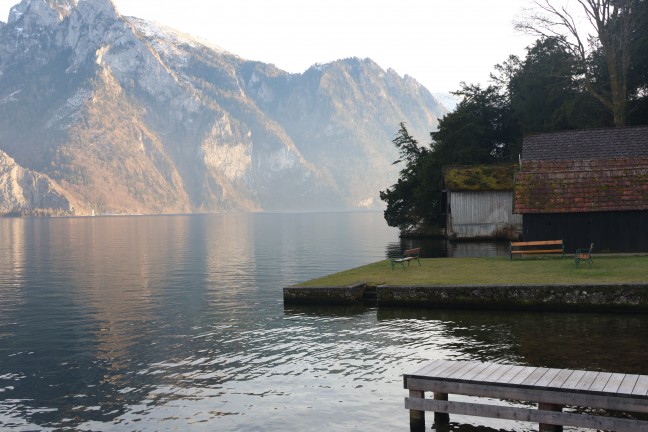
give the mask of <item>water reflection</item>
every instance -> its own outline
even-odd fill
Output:
[[[0,306],[0,397],[0,422],[4,427],[41,429],[64,427],[99,430],[116,426],[129,431],[136,422],[143,429],[159,430],[159,422],[179,425],[232,416],[246,416],[252,404],[263,409],[264,401],[296,396],[274,380],[302,374],[292,368],[300,360],[308,362],[311,350],[324,356],[338,348],[325,342],[313,343],[298,334],[302,327],[282,318],[281,287],[349,266],[365,264],[382,258],[382,246],[394,238],[394,230],[376,229],[381,220],[372,214],[340,215],[236,215],[176,217],[2,220],[2,302]],[[271,384],[248,386],[247,382],[270,380]],[[231,425],[246,424],[240,418]],[[319,384],[309,391],[318,393]]]
[[[366,314],[368,309],[363,305],[326,305],[299,304],[295,305],[286,305],[284,308],[284,316],[288,318],[295,316],[331,317],[349,317]]]
[[[586,314],[510,312],[484,311],[385,308],[377,310],[378,320],[391,322],[430,321],[438,323],[443,329],[445,345],[450,351],[462,354],[454,359],[484,361],[558,368],[580,369],[641,374],[648,374],[646,355],[648,351],[648,340],[645,336],[645,330],[648,326],[648,315]]]
[[[509,242],[495,241],[451,241],[447,239],[431,238],[413,239],[415,238],[402,238],[400,241],[388,244],[386,251],[386,256],[391,257],[400,256],[404,250],[419,247],[421,248],[421,256],[427,258],[443,258],[448,257],[455,258],[478,257],[503,256],[508,256],[510,248]]]
[[[26,264],[26,260],[24,244],[24,221],[15,224],[9,223],[5,220],[0,219],[0,231],[4,240],[0,244],[0,338],[9,337],[12,333],[12,328],[17,324],[1,317],[14,315],[16,310],[24,303],[23,293],[21,288],[24,277],[24,269]]]
[[[496,361],[557,367],[585,368],[645,373],[647,343],[642,332],[648,324],[644,316],[538,314],[351,307],[282,307],[281,290],[284,286],[385,258],[391,249],[414,246],[400,241],[395,230],[385,227],[380,213],[287,214],[0,220],[0,425],[7,430],[268,430],[307,431],[315,424],[323,430],[403,430],[408,425],[401,374],[432,358]],[[531,430],[524,426],[493,420],[483,424],[493,429],[473,428],[461,420],[455,430]],[[422,247],[434,252],[433,243]]]

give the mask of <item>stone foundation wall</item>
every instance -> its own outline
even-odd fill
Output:
[[[430,286],[380,286],[376,288],[377,303],[379,307],[400,307],[405,306],[443,308],[533,310],[584,312],[616,312],[641,313],[648,312],[648,284],[610,284],[608,285],[544,285],[522,286],[450,286],[446,287]],[[364,303],[367,284],[360,283],[343,287],[288,287],[283,290],[284,304],[352,305]]]
[[[362,303],[363,297],[366,286],[365,282],[357,284],[343,287],[287,287],[283,289],[284,304],[320,304],[324,305],[331,304],[341,304],[339,305]]]
[[[648,284],[620,284],[618,285],[598,285],[586,286],[582,285],[490,286],[412,287],[378,286],[377,292],[378,306],[406,306],[450,308],[501,309],[532,310],[622,312],[648,312]]]

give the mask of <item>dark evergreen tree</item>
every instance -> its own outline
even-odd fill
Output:
[[[454,93],[464,98],[454,112],[447,115],[441,120],[437,131],[431,134],[435,156],[440,164],[480,164],[493,163],[516,158],[520,150],[521,136],[517,120],[511,108],[508,96],[500,87],[491,85],[484,89],[477,85],[467,85],[462,82],[462,89]]]
[[[431,133],[431,147],[418,145],[402,123],[397,136],[393,141],[401,153],[398,162],[404,164],[396,184],[379,193],[386,205],[385,218],[389,224],[405,231],[424,225],[442,225],[442,168],[449,165],[489,164],[517,159],[520,152],[523,134],[582,128],[630,125],[648,124],[648,0],[603,1],[577,0],[580,5],[598,16],[590,17],[600,28],[591,50],[586,51],[581,39],[571,44],[558,31],[544,36],[528,49],[523,61],[514,56],[496,67],[497,74],[492,76],[494,84],[485,88],[464,84],[455,94],[464,97],[455,110],[439,121],[438,131]],[[568,24],[564,11],[553,8],[551,0],[537,0],[546,12],[559,16],[558,27]],[[619,102],[619,94],[628,95],[625,103]],[[579,38],[578,28],[573,27],[573,37]],[[613,46],[620,46],[623,52],[614,52]],[[627,93],[623,89],[627,82]]]
[[[601,103],[613,116],[615,126],[624,127],[627,121],[629,71],[631,63],[633,38],[640,24],[639,12],[644,6],[645,0],[575,0],[574,7],[581,9],[587,18],[585,28],[578,27],[572,13],[567,6],[559,5],[553,0],[533,0],[537,7],[534,14],[526,21],[518,23],[518,28],[543,37],[551,37],[558,41],[578,59],[585,89]],[[598,53],[600,59],[606,70],[608,86],[604,89],[597,85],[597,62],[592,61],[594,53]],[[594,34],[588,34],[591,29]]]
[[[432,226],[442,226],[444,221],[441,215],[444,211],[441,207],[443,166],[492,163],[517,157],[521,136],[506,96],[500,93],[498,87],[490,86],[484,89],[478,86],[463,84],[463,89],[455,93],[464,98],[455,111],[447,115],[440,121],[438,131],[431,134],[432,141],[431,148],[419,147],[417,141],[409,135],[404,123],[393,141],[399,150],[400,158],[395,163],[405,162],[405,166],[400,172],[398,182],[380,193],[381,200],[386,202],[385,218],[388,224],[404,231],[415,229],[423,225]]]
[[[518,61],[513,70],[509,67],[507,86],[510,95],[511,107],[524,134],[571,129],[614,126],[611,114],[601,106],[596,99],[584,90],[583,78],[577,59],[555,38],[542,38],[528,49],[524,61]]]
[[[399,159],[394,164],[404,163],[404,168],[400,171],[398,182],[380,193],[380,198],[388,204],[384,214],[388,225],[397,227],[403,231],[408,231],[420,225],[430,213],[431,209],[430,203],[426,201],[427,195],[420,190],[426,187],[425,177],[430,172],[424,168],[426,164],[425,160],[430,156],[429,148],[419,146],[417,140],[408,133],[405,123],[401,123],[396,137],[392,141],[399,150]]]

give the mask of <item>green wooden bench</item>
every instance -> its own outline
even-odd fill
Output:
[[[404,251],[402,256],[398,258],[391,258],[391,262],[392,270],[394,270],[394,267],[398,264],[402,265],[404,271],[405,267],[404,263],[407,262],[409,268],[410,261],[415,260],[421,265],[419,257],[420,257],[420,252],[421,248],[411,248],[413,249],[408,249]]]
[[[591,243],[589,249],[577,249],[575,255],[575,261],[577,269],[581,261],[585,261],[589,262],[590,268],[592,265],[592,260],[591,253],[595,243]]]
[[[561,240],[532,241],[522,242],[510,242],[510,259],[512,260],[514,255],[518,254],[522,255],[527,254],[540,254],[561,253],[564,257],[564,246],[562,238]]]

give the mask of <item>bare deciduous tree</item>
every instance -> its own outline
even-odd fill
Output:
[[[566,5],[559,5],[557,0],[531,0],[536,5],[529,12],[525,20],[516,24],[517,29],[539,36],[556,38],[579,60],[584,76],[585,88],[612,113],[616,127],[622,127],[626,125],[628,89],[628,71],[630,66],[632,37],[638,22],[636,11],[641,0],[571,0],[570,4],[578,4],[584,13],[582,22]],[[592,60],[592,53],[599,49],[605,61],[610,82],[609,94],[594,85],[594,74]]]

